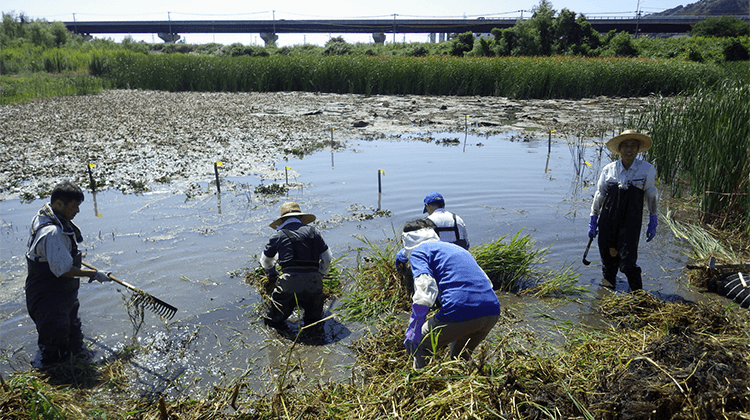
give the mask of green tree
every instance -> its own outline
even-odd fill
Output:
[[[474,42],[474,45],[473,49],[465,54],[467,56],[477,56],[490,57],[495,55],[492,47],[493,41],[484,37],[479,36]]]
[[[552,4],[547,0],[541,0],[539,4],[533,10],[532,21],[532,27],[538,32],[539,52],[537,55],[551,55],[552,51],[552,46],[554,42],[553,22],[556,11],[552,8]]]
[[[638,51],[633,44],[632,36],[626,32],[617,32],[614,29],[605,35],[601,49],[601,55],[606,56],[612,56],[633,57],[638,55]]]
[[[576,14],[564,8],[554,20],[553,25],[554,42],[553,43],[553,53],[558,54],[583,55],[590,55],[600,44],[600,39],[598,33],[593,28],[588,20],[582,15],[576,19]]]
[[[474,41],[475,39],[473,33],[469,31],[458,35],[452,39],[450,53],[451,55],[460,57],[464,55],[464,53],[468,52],[472,50],[474,46]]]
[[[726,45],[723,51],[725,61],[745,61],[750,60],[750,53],[748,50],[748,48],[741,44],[737,39],[733,39],[730,43]]]
[[[692,29],[690,33],[694,36],[721,37],[729,37],[750,36],[750,24],[738,18],[727,16],[715,17],[707,18],[695,25]]]

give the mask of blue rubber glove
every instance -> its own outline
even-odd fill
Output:
[[[276,277],[278,277],[278,272],[275,267],[272,268],[266,271],[266,273],[269,278]]]
[[[412,304],[412,311],[406,331],[404,345],[406,348],[408,354],[414,354],[417,350],[422,340],[422,334],[421,330],[426,318],[429,309],[427,306],[416,304]]]
[[[395,266],[397,271],[400,271],[400,265],[405,265],[408,263],[408,259],[405,255],[405,250],[402,248],[397,254],[395,261]]]
[[[653,214],[655,215],[650,215],[649,220],[648,226],[646,234],[647,242],[651,241],[655,236],[656,233],[656,229],[658,225],[658,220],[657,215]]]
[[[598,216],[593,214],[590,218],[589,229],[589,237],[592,238],[596,237],[597,233],[597,222]]]

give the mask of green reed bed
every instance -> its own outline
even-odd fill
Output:
[[[279,55],[264,57],[222,57],[176,54],[159,54],[145,55],[123,51],[112,55],[110,70],[106,75],[119,87],[175,91],[312,91],[365,94],[482,95],[521,98],[577,98],[591,96],[640,96],[656,93],[668,95],[714,85],[726,76],[724,68],[718,66],[673,60],[553,57],[460,58],[445,56],[423,57],[359,56],[304,57]]]
[[[26,76],[0,76],[0,104],[26,102],[36,98],[91,94],[100,92],[108,86],[108,81],[93,76],[77,74],[64,75],[54,75],[42,73]]]
[[[85,51],[68,48],[46,48],[38,46],[25,45],[20,47],[12,47],[2,48],[0,55],[0,74],[18,74],[42,72],[57,73],[68,71],[81,71],[87,68],[90,57],[90,53]]]
[[[685,188],[689,194],[700,197],[705,222],[716,223],[720,227],[750,229],[750,181],[750,84],[726,81],[715,89],[701,88],[691,95],[682,95],[672,98],[660,98],[636,123],[650,132],[655,141],[649,155],[663,180],[672,185],[676,193],[681,193],[680,188]]]

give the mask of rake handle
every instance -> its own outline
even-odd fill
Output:
[[[112,275],[110,274],[107,276],[114,281],[136,292],[140,292],[143,293],[143,291],[132,285],[128,283],[118,279]],[[82,266],[83,265],[93,270],[99,271],[97,268],[85,262],[82,262]]]

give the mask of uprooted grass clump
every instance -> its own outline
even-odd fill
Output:
[[[323,279],[323,292],[326,300],[340,296],[342,292],[344,283],[345,270],[342,265],[342,261],[347,255],[345,254],[338,258],[334,259],[331,263],[330,271]],[[272,292],[275,286],[275,282],[271,281],[261,266],[258,265],[253,268],[248,268],[243,271],[245,271],[243,276],[245,283],[254,286],[263,298],[270,298]],[[253,255],[252,261],[258,261],[257,256]]]
[[[479,265],[487,274],[496,290],[517,292],[538,297],[584,293],[585,289],[576,286],[577,279],[580,275],[569,265],[560,269],[540,268],[546,248],[536,248],[532,236],[522,235],[520,231],[506,241],[508,234],[496,240],[473,247],[470,251]],[[359,238],[365,246],[359,249],[357,260],[358,264],[353,276],[350,291],[346,293],[343,305],[344,317],[348,320],[365,321],[410,310],[411,306],[410,296],[413,290],[413,282],[408,268],[402,271],[398,270],[395,264],[396,255],[402,246],[398,232],[394,232],[394,236],[381,244],[374,242],[367,238]]]

